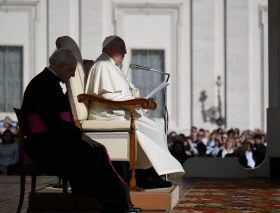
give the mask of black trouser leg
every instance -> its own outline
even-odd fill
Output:
[[[129,167],[128,162],[124,161],[112,161],[112,164],[116,171],[126,183],[129,183],[129,174],[128,169]]]
[[[85,143],[81,142],[82,143],[76,151],[78,153],[82,153],[77,156],[73,162],[77,166],[74,166],[76,172],[72,169],[74,178],[72,178],[73,191],[77,191],[82,195],[89,197],[95,197],[103,200],[122,204],[127,205],[131,204],[129,191],[126,184],[119,175],[115,172],[113,167],[108,157],[106,152],[103,147],[92,148]]]

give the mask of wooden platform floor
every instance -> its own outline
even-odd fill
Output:
[[[0,176],[0,213],[16,213],[19,199],[20,189],[20,180],[19,176]],[[176,182],[179,184],[180,188],[180,199],[184,196],[186,192],[195,186],[200,180],[201,179],[195,179],[191,178],[193,179],[182,179]],[[36,190],[42,190],[47,186],[51,184],[56,183],[57,179],[56,177],[44,176],[40,176],[38,177],[37,178],[37,186]],[[27,203],[27,198],[31,188],[30,189],[31,183],[30,185],[31,180],[28,176],[26,182],[25,199],[23,205],[23,207],[21,213],[26,213]],[[143,211],[143,213],[166,213],[163,211]],[[48,212],[43,212],[46,213]],[[81,212],[84,213],[86,212]]]

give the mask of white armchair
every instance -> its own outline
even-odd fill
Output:
[[[105,145],[107,149],[112,161],[129,161],[131,173],[130,182],[130,191],[136,191],[140,190],[136,185],[135,173],[137,156],[136,143],[136,137],[135,132],[137,128],[134,114],[136,105],[140,106],[145,109],[155,110],[157,106],[155,102],[144,98],[139,98],[126,101],[111,101],[94,95],[84,94],[84,89],[86,81],[84,67],[81,54],[79,48],[74,40],[67,36],[57,38],[56,43],[57,48],[67,48],[73,50],[74,53],[77,59],[77,69],[74,77],[72,77],[66,85],[72,113],[74,118],[75,124],[77,126],[89,136],[93,139]],[[131,119],[127,121],[105,121],[87,120],[88,114],[88,102],[93,101],[112,106],[129,106],[131,115]]]

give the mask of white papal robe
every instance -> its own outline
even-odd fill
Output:
[[[167,146],[167,139],[162,125],[158,122],[143,115],[141,110],[139,108],[136,113],[136,121],[138,127],[136,131],[137,143],[137,158],[136,167],[142,169],[146,169],[153,166],[158,175],[170,174],[170,179],[176,179],[180,177],[184,174],[184,170],[181,165],[170,153]],[[138,96],[138,91],[130,81],[125,76],[122,70],[115,64],[114,60],[107,55],[102,53],[97,59],[88,76],[85,92],[89,94],[95,94],[111,100],[122,100],[131,99]],[[130,114],[128,108],[113,108],[109,106],[95,102],[90,102],[88,120],[105,120],[109,121],[116,120],[126,120],[130,119]]]

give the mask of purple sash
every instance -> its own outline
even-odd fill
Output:
[[[44,123],[43,122],[39,114],[33,114],[29,115],[27,119],[28,119],[28,127],[29,133],[33,134],[36,133],[42,132],[46,132],[48,129]],[[60,116],[62,119],[62,120],[70,122],[71,121],[70,112],[60,112]]]

